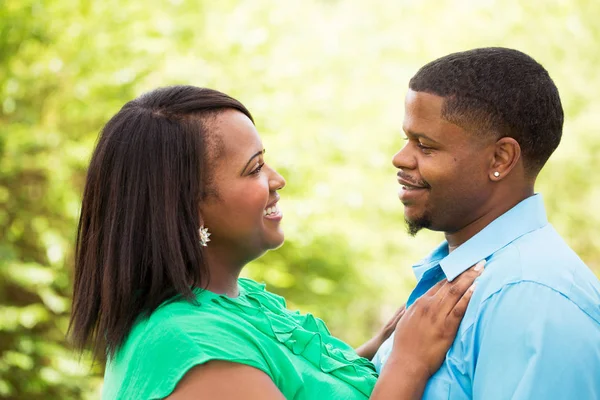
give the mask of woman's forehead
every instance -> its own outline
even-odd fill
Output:
[[[228,110],[217,116],[211,133],[214,137],[213,140],[219,143],[222,150],[221,157],[227,159],[227,161],[236,164],[245,163],[255,154],[263,149],[262,141],[252,121],[245,115],[238,111],[232,110]]]

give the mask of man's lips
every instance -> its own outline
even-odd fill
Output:
[[[398,174],[398,178],[397,178],[400,185],[409,189],[430,189],[429,185],[424,182],[415,182],[417,181],[411,179],[407,179],[407,176],[403,174],[399,173]]]
[[[417,186],[410,183],[409,182],[402,179],[398,179],[398,182],[404,187],[408,189],[427,189],[426,187],[422,186]]]

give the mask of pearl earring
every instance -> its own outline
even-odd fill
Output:
[[[210,242],[209,235],[210,237],[211,233],[207,231],[209,230],[203,226],[201,226],[199,230],[200,242],[201,246],[206,247],[207,247],[207,243]]]
[[[498,178],[500,175],[501,174],[497,171],[495,171],[493,175],[494,175],[494,177]]]

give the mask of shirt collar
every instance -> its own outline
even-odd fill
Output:
[[[448,245],[445,241],[426,258],[412,268],[419,281],[424,273],[431,268],[439,264],[447,279],[451,281],[480,260],[486,259],[491,255],[523,235],[543,227],[548,223],[541,193],[535,194],[519,203],[511,209],[493,221],[473,237],[450,253],[448,251]]]
[[[418,281],[420,281],[425,273],[433,267],[439,265],[440,261],[446,257],[447,257],[449,253],[448,249],[448,245],[446,241],[444,241],[431,253],[426,257],[413,266],[413,271]]]

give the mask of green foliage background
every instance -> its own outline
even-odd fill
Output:
[[[365,339],[403,302],[414,281],[409,267],[442,239],[439,234],[426,232],[412,239],[405,232],[391,157],[400,147],[404,95],[409,77],[424,63],[447,53],[479,46],[499,45],[522,49],[543,63],[553,76],[561,92],[567,116],[563,142],[539,178],[538,190],[544,194],[551,222],[596,273],[600,273],[600,211],[599,137],[600,115],[600,2],[587,0],[380,1],[306,0],[174,0],[168,1],[0,0],[0,399],[63,399],[98,398],[102,368],[90,368],[87,354],[80,360],[68,347],[64,337],[68,319],[74,236],[85,169],[100,128],[125,102],[154,87],[180,83],[217,88],[238,98],[252,110],[266,147],[268,161],[287,177],[288,186],[282,193],[287,243],[246,268],[245,275],[267,282],[272,290],[287,297],[290,306],[322,316],[335,334],[355,345]]]

